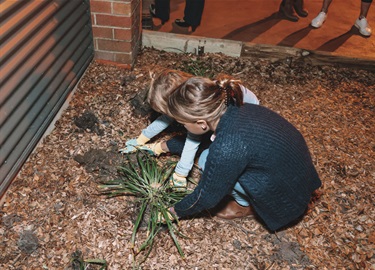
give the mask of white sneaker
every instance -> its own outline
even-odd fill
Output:
[[[357,19],[354,26],[358,28],[360,33],[364,36],[370,36],[372,32],[372,30],[368,23],[366,18],[361,18],[363,19]]]
[[[326,19],[327,18],[327,14],[324,12],[320,12],[311,22],[311,26],[313,26],[315,28],[320,28]]]

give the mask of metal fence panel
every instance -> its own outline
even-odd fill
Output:
[[[73,0],[16,1],[6,0],[0,3],[0,145],[0,197],[4,194],[8,186],[40,139],[91,61],[94,55],[89,0]]]

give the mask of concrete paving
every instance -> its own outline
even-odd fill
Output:
[[[372,36],[366,38],[361,36],[354,23],[359,15],[360,7],[360,0],[333,0],[329,10],[327,19],[321,28],[315,29],[309,25],[311,21],[319,12],[322,4],[321,0],[305,1],[305,8],[310,12],[306,18],[300,18],[298,22],[292,22],[285,19],[278,11],[281,1],[271,0],[206,0],[201,24],[192,34],[191,29],[182,28],[175,25],[174,20],[178,18],[183,18],[185,4],[185,0],[171,0],[171,7],[170,20],[163,25],[157,18],[153,19],[153,30],[162,32],[232,40],[248,42],[259,44],[265,44],[292,47],[309,50],[315,50],[329,52],[335,55],[357,58],[362,58],[375,61],[375,4],[371,5],[367,19],[373,30]],[[143,5],[144,10],[148,9],[150,0],[144,0]]]

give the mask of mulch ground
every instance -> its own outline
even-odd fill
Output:
[[[263,105],[279,113],[296,126],[305,137],[323,185],[312,202],[308,212],[297,224],[275,233],[267,231],[259,221],[253,218],[245,218],[231,221],[221,220],[215,217],[203,217],[180,221],[180,230],[189,237],[179,239],[186,258],[182,259],[167,232],[160,232],[148,259],[137,268],[145,269],[375,269],[375,136],[375,72],[328,66],[312,66],[302,62],[270,62],[266,60],[233,58],[218,54],[206,54],[200,57],[187,54],[177,54],[145,49],[141,53],[133,70],[92,62],[79,84],[73,97],[52,131],[33,152],[8,190],[1,206],[0,233],[0,269],[80,269],[71,263],[74,252],[82,255],[83,260],[91,258],[106,260],[109,269],[137,269],[131,251],[130,240],[137,211],[132,199],[127,197],[107,198],[100,195],[97,186],[100,181],[116,177],[116,171],[123,158],[118,152],[127,139],[137,137],[150,122],[150,114],[142,97],[149,84],[148,69],[155,64],[211,77],[221,73],[232,74],[257,95]],[[100,269],[98,265],[89,264],[87,269]],[[166,132],[155,139],[159,140],[168,136]]]

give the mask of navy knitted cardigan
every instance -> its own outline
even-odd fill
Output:
[[[308,205],[313,191],[321,186],[321,182],[312,162],[311,157],[304,138],[294,126],[278,114],[262,106],[250,104],[246,104],[240,107],[230,106],[220,120],[216,130],[216,138],[211,145],[204,172],[197,186],[193,192],[175,205],[175,211],[179,217],[191,216],[204,210],[213,208],[223,199],[225,195],[230,194],[236,182],[240,182],[250,199],[250,203],[268,228],[273,231],[285,226],[303,215]],[[182,147],[175,144],[176,148]]]

